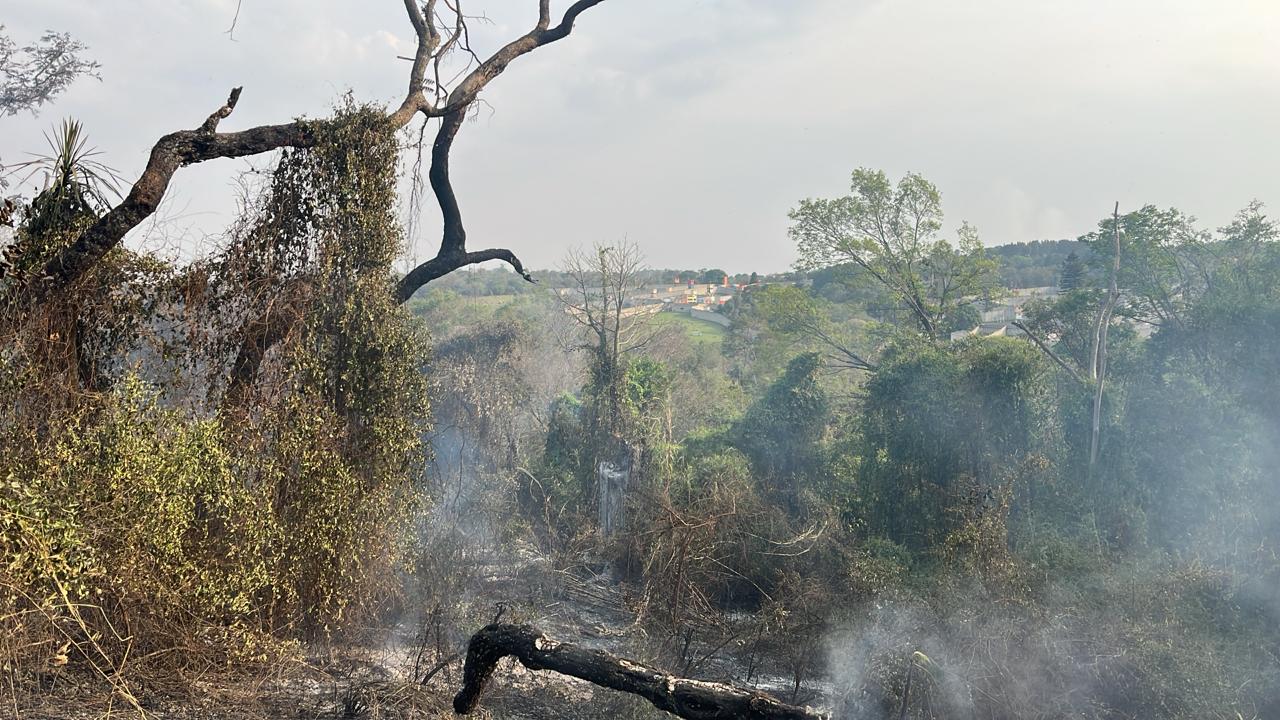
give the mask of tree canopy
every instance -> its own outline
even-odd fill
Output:
[[[966,223],[960,226],[955,246],[939,236],[944,221],[938,188],[918,174],[907,174],[894,186],[883,171],[860,169],[852,172],[851,194],[833,199],[806,199],[791,211],[790,237],[796,242],[800,257],[797,266],[807,270],[845,263],[858,270],[865,281],[877,283],[901,305],[920,332],[933,338],[942,335],[946,320],[960,305],[989,294],[994,288],[996,263],[987,258],[975,229]]]

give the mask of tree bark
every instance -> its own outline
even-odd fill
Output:
[[[554,640],[527,625],[491,624],[477,632],[470,640],[464,670],[463,687],[454,700],[454,710],[461,715],[474,710],[500,659],[512,655],[530,670],[551,670],[585,680],[600,686],[641,696],[660,709],[689,720],[828,720],[828,716],[810,708],[788,705],[765,693],[725,684],[681,678],[600,650],[591,650]]]

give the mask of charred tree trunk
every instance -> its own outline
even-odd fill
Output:
[[[461,715],[473,711],[499,660],[512,655],[530,670],[550,670],[582,679],[600,686],[641,696],[660,709],[689,720],[828,720],[828,716],[806,707],[788,705],[765,693],[725,684],[681,678],[600,650],[592,650],[553,640],[528,625],[491,624],[471,637],[464,667],[463,687],[454,700],[454,710]]]

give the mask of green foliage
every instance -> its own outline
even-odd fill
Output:
[[[663,434],[662,420],[670,403],[670,391],[673,381],[670,369],[660,361],[645,357],[641,357],[627,364],[623,380],[624,384],[623,400],[626,411],[634,423],[641,427],[640,432],[654,441],[661,441]]]
[[[1084,263],[1076,252],[1072,251],[1063,261],[1058,282],[1059,289],[1064,292],[1068,292],[1079,289],[1084,286],[1086,269]]]
[[[274,501],[284,529],[289,572],[275,622],[296,624],[308,633],[335,631],[341,621],[374,613],[394,586],[390,581],[406,549],[425,456],[421,438],[428,426],[428,383],[422,369],[426,359],[425,338],[392,296],[391,264],[400,248],[400,231],[395,219],[396,141],[381,111],[348,105],[340,109],[335,120],[319,129],[316,147],[283,156],[274,181],[273,195],[291,197],[301,211],[291,219],[274,212],[262,219],[280,231],[266,251],[278,256],[307,260],[300,268],[320,286],[297,334],[287,348],[283,402],[268,411],[246,439],[261,453],[256,481],[275,488]]]
[[[554,466],[574,471],[578,469],[582,462],[582,404],[575,396],[564,394],[557,398],[551,406],[546,436],[544,460]]]
[[[861,169],[853,171],[850,195],[832,200],[804,200],[792,211],[790,235],[797,244],[800,269],[811,269],[843,264],[858,268],[865,282],[877,284],[894,296],[914,326],[926,336],[939,337],[946,317],[953,314],[956,306],[975,296],[986,297],[994,287],[996,263],[986,256],[975,229],[965,223],[959,230],[957,246],[937,237],[942,225],[941,197],[936,187],[917,174],[908,174],[894,187],[883,172]]]
[[[1044,361],[1031,346],[1016,340],[985,339],[943,348],[903,340],[889,349],[877,373],[868,381],[862,421],[863,467],[869,515],[867,521],[873,532],[918,549],[938,544],[964,521],[955,512],[967,502],[994,508],[991,495],[996,487],[1013,479],[1026,461],[1043,448],[1043,432],[1053,427],[1043,392]]]
[[[797,343],[803,343],[800,348],[811,349],[807,341],[798,339],[795,335],[780,328],[771,309],[781,305],[789,307],[791,303],[774,302],[773,296],[794,297],[806,307],[811,306],[802,290],[783,285],[773,285],[755,289],[734,298],[729,314],[733,321],[722,342],[722,352],[731,362],[729,373],[738,383],[752,392],[759,392],[781,373],[797,348]]]
[[[272,512],[268,487],[245,485],[238,474],[243,458],[216,421],[192,421],[160,405],[155,390],[136,380],[127,380],[95,406],[85,406],[51,436],[9,438],[10,447],[23,447],[21,459],[10,454],[3,466],[6,487],[0,497],[0,521],[7,566],[0,575],[0,595],[7,610],[40,611],[52,620],[77,621],[117,652],[127,640],[109,631],[113,623],[134,623],[134,650],[161,649],[181,640],[193,617],[221,625],[258,627],[280,582],[280,546],[285,529]],[[38,638],[32,650],[45,653],[56,638]]]
[[[1093,331],[1097,320],[1098,310],[1105,298],[1103,290],[1077,289],[1063,294],[1052,300],[1037,300],[1030,303],[1024,308],[1025,322],[1038,337],[1049,339],[1055,352],[1065,359],[1072,361],[1075,368],[1088,368],[1093,347]],[[1108,340],[1109,348],[1124,342],[1124,335],[1133,336],[1132,328],[1122,326],[1110,329]]]
[[[1068,256],[1074,254],[1087,260],[1089,250],[1077,240],[1059,240],[1041,240],[1003,244],[987,248],[988,255],[998,261],[1001,283],[1004,287],[1013,288],[1048,287],[1057,284]]]
[[[381,112],[346,104],[331,122],[315,125],[316,146],[286,153],[221,258],[178,274],[164,263],[118,251],[68,294],[13,327],[7,327],[0,379],[11,391],[0,428],[0,538],[8,560],[0,573],[0,625],[20,641],[3,646],[6,666],[27,672],[72,647],[70,662],[146,673],[150,664],[172,667],[175,648],[183,648],[181,662],[263,661],[289,650],[285,638],[331,637],[379,616],[393,606],[409,559],[421,507],[429,406],[425,336],[392,296],[392,264],[402,240],[395,218],[397,143]],[[83,171],[83,142],[68,132],[58,171],[21,229],[64,241],[100,210]],[[283,304],[291,306],[290,328],[251,381],[254,391],[230,400],[222,385],[257,321]],[[105,673],[115,691],[128,694],[128,676]]]
[[[1211,258],[1206,246],[1210,239],[1209,235],[1195,227],[1195,219],[1174,208],[1164,210],[1148,205],[1120,217],[1118,222],[1111,217],[1100,222],[1098,230],[1080,238],[1091,250],[1091,263],[1109,274],[1115,255],[1114,232],[1119,231],[1121,243],[1121,267],[1117,283],[1129,292],[1123,308],[1130,316],[1149,323],[1177,325],[1183,314],[1203,286],[1202,270]]]
[[[89,146],[86,131],[79,121],[64,119],[54,133],[45,135],[49,148],[48,154],[38,154],[32,160],[13,166],[10,173],[26,172],[27,179],[38,174],[42,176],[42,189],[27,206],[21,209],[22,221],[11,245],[0,250],[0,281],[9,276],[19,283],[25,283],[44,270],[45,265],[81,230],[91,224],[110,207],[111,197],[119,197],[120,178],[114,170],[94,158],[101,153]]]
[[[721,269],[717,268],[701,270],[697,282],[704,284],[711,284],[718,285],[722,283],[725,277],[727,277],[727,273]]]
[[[789,363],[784,373],[747,412],[734,428],[735,443],[751,460],[754,473],[775,493],[794,502],[803,479],[816,471],[819,449],[828,420],[829,402],[815,378],[821,362],[817,354],[799,355]]]

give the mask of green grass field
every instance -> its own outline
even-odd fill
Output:
[[[664,325],[682,328],[691,341],[700,345],[719,345],[727,332],[725,328],[712,322],[695,319],[686,314],[674,312],[661,312],[656,317],[656,321]]]

